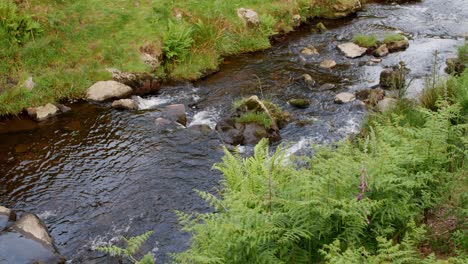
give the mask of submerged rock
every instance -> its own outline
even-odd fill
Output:
[[[112,107],[118,109],[123,109],[134,110],[138,109],[138,106],[136,102],[132,99],[119,99],[121,100],[116,100],[112,103]]]
[[[176,104],[167,106],[163,109],[163,114],[162,112],[163,117],[171,121],[176,122],[183,125],[184,126],[186,126],[187,122],[187,118],[186,114],[185,105],[181,104]]]
[[[367,52],[367,48],[364,48],[359,46],[354,43],[350,42],[349,42],[347,43],[346,43],[338,45],[338,47],[340,50],[340,51],[344,53],[346,57],[351,58],[357,58],[362,56]]]
[[[325,60],[321,62],[320,65],[321,68],[330,69],[336,66],[337,65],[335,61],[333,60]]]
[[[101,81],[96,83],[89,87],[86,94],[86,98],[89,100],[98,101],[103,101],[116,98],[121,98],[129,96],[133,92],[132,88],[124,84],[114,81]]]
[[[237,13],[238,17],[242,18],[245,24],[250,27],[257,26],[261,23],[260,22],[258,14],[254,10],[250,9],[243,8],[239,8],[238,10],[237,8]]]
[[[335,100],[334,101],[339,104],[342,104],[350,102],[355,100],[355,95],[347,92],[342,92],[344,93],[340,93],[335,96]]]
[[[314,81],[312,77],[310,77],[312,76],[308,74],[304,74],[303,73],[302,78],[306,84],[310,85],[314,85],[315,82]]]
[[[296,107],[297,108],[305,108],[309,107],[310,103],[311,102],[307,99],[299,99],[296,98],[288,100],[288,103],[292,106]]]
[[[309,55],[319,55],[318,51],[317,50],[314,46],[309,46],[305,48],[301,51],[302,54]]]

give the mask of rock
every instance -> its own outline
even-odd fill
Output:
[[[243,136],[244,140],[243,144],[248,145],[254,145],[258,143],[261,139],[267,137],[267,133],[266,128],[256,123],[246,123],[243,132]]]
[[[389,51],[386,44],[384,44],[382,45],[376,49],[373,53],[374,56],[379,57],[383,57],[388,55]]]
[[[374,63],[378,63],[382,62],[382,59],[378,58],[372,58],[370,61]]]
[[[59,109],[61,113],[65,113],[71,111],[71,108],[66,106],[62,104],[54,104],[58,109],[59,107]]]
[[[311,76],[312,75],[307,74],[303,74],[302,77],[305,83],[309,85],[314,85],[315,82],[314,81]]]
[[[448,58],[447,57],[446,62],[447,67],[445,68],[445,72],[449,74],[459,75],[464,72],[465,68],[466,70],[466,65],[462,63],[460,59],[458,58]]]
[[[159,117],[160,118],[158,118],[153,122],[158,126],[166,126],[172,124],[173,122],[167,119]]]
[[[298,99],[294,98],[289,100],[288,103],[289,104],[295,107],[300,108],[305,108],[309,107],[310,103],[310,101],[306,99]]]
[[[119,99],[121,100],[117,100],[113,101],[112,106],[114,108],[119,109],[123,109],[134,110],[138,109],[138,106],[136,102],[132,99]]]
[[[12,229],[23,234],[27,234],[47,245],[54,248],[53,240],[49,234],[45,225],[35,214],[26,213],[9,228]]]
[[[161,84],[161,80],[155,77],[149,73],[134,73],[122,72],[117,69],[109,68],[108,71],[112,73],[112,77],[114,81],[125,84],[133,89],[131,93],[137,95],[156,94],[160,89]],[[143,49],[143,46],[140,51],[152,52],[150,48]]]
[[[301,22],[301,16],[298,14],[294,14],[296,15],[293,15],[292,19],[292,23],[294,27],[296,27],[300,26]]]
[[[330,69],[336,66],[336,62],[333,60],[325,60],[321,62],[320,65],[321,68]]]
[[[257,13],[253,10],[251,9],[239,8],[238,10],[237,8],[237,13],[238,17],[242,18],[245,24],[249,27],[258,26],[260,23],[259,17]]]
[[[391,89],[400,89],[404,87],[406,82],[405,77],[405,70],[393,68],[394,69],[385,69],[381,72],[380,77],[380,86]]]
[[[320,22],[316,24],[316,28],[317,28],[319,32],[324,32],[328,30],[325,25],[321,22]]]
[[[393,98],[389,98],[387,97],[385,98],[379,102],[378,102],[376,107],[378,111],[383,112],[389,111],[390,110],[396,105],[397,101],[397,100]]]
[[[335,0],[333,5],[325,12],[321,15],[324,18],[334,19],[346,17],[354,13],[360,9],[362,8],[360,0]]]
[[[355,100],[355,95],[352,94],[347,92],[343,92],[336,95],[335,100],[336,103],[341,104],[347,103]]]
[[[331,90],[336,88],[336,85],[330,83],[326,83],[322,85],[317,89],[321,91]]]
[[[209,125],[205,124],[195,124],[197,125],[192,125],[187,128],[190,129],[190,130],[198,132],[202,134],[208,134],[213,131]]]
[[[36,85],[36,84],[37,83],[33,82],[33,78],[32,77],[28,77],[28,78],[24,83],[23,85],[27,90],[32,91],[33,89]]]
[[[351,58],[357,58],[362,56],[367,52],[367,48],[364,48],[359,46],[354,43],[350,42],[349,42],[347,43],[346,43],[338,45],[338,48],[344,53],[346,57]]]
[[[128,96],[133,92],[132,88],[124,84],[114,81],[101,81],[96,83],[89,87],[86,94],[86,98],[89,100],[98,101],[104,101],[109,99],[118,98],[122,98]]]
[[[185,108],[186,107],[182,104],[173,104],[175,105],[170,105],[165,107],[163,111],[163,116],[169,120],[180,123],[184,126],[186,126],[187,122],[187,118]]]
[[[154,69],[153,70],[157,68],[161,64],[158,58],[155,57],[150,54],[146,53],[141,53],[140,56],[141,60],[146,64],[152,68],[150,69]]]
[[[409,44],[408,40],[404,39],[404,40],[390,42],[386,44],[387,48],[390,53],[401,51],[402,51],[406,50],[409,46]]]
[[[371,89],[369,94],[367,100],[368,103],[373,106],[377,104],[380,101],[384,99],[385,95],[386,94],[384,90],[380,88],[375,88],[377,89]]]
[[[317,50],[314,46],[309,46],[305,48],[301,51],[302,54],[309,55],[319,55],[318,51]]]
[[[355,93],[355,97],[359,100],[364,101],[368,100],[371,89],[366,89],[358,91]]]
[[[30,116],[37,121],[42,121],[54,116],[60,113],[60,109],[53,104],[49,103],[45,105],[33,108],[27,108],[28,115]]]
[[[16,221],[16,213],[12,210],[8,208],[1,206],[0,207],[0,231],[4,229],[9,221]]]

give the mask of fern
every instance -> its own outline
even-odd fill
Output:
[[[102,247],[97,247],[96,250],[108,254],[112,256],[125,257],[129,259],[132,263],[139,264],[155,264],[154,258],[151,253],[147,253],[142,259],[138,261],[134,256],[141,247],[149,238],[154,232],[153,231],[149,231],[145,233],[138,236],[132,237],[128,239],[124,237],[123,238],[127,245],[127,248],[121,248],[114,245]]]

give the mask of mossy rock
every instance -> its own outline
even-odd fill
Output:
[[[298,108],[304,109],[310,106],[310,101],[306,99],[302,99],[292,98],[294,99],[290,99],[288,102],[290,105],[295,107]]]

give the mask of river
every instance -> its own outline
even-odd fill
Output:
[[[159,95],[138,99],[144,110],[134,111],[118,111],[110,108],[108,104],[93,105],[82,102],[71,104],[72,111],[50,120],[39,123],[18,118],[0,121],[0,203],[17,211],[36,213],[45,221],[61,253],[74,263],[113,263],[113,259],[91,249],[117,239],[121,235],[132,236],[154,229],[154,234],[144,246],[143,251],[152,251],[160,264],[169,261],[168,254],[184,250],[189,244],[190,235],[181,231],[174,211],[203,212],[210,210],[209,206],[199,198],[194,189],[216,193],[221,175],[210,168],[222,158],[222,144],[216,132],[201,132],[194,129],[157,130],[154,121],[160,108],[167,104],[182,103],[187,105],[189,124],[207,124],[212,127],[229,109],[234,100],[255,94],[272,101],[291,113],[296,120],[281,131],[283,145],[290,154],[307,154],[313,144],[329,144],[358,132],[367,112],[359,101],[341,105],[333,103],[337,92],[361,90],[377,84],[380,71],[403,60],[411,70],[410,76],[413,80],[408,96],[418,96],[425,79],[432,71],[434,50],[438,50],[437,71],[442,74],[445,58],[453,55],[468,33],[468,2],[464,0],[427,0],[417,4],[399,5],[369,4],[354,17],[332,21],[323,21],[329,30],[321,34],[311,32],[312,25],[302,27],[278,42],[269,50],[227,58],[218,73],[193,83],[178,83],[165,86]],[[374,34],[380,36],[398,29],[411,37],[409,50],[391,54],[376,65],[368,65],[369,56],[351,60],[344,57],[336,48],[338,44],[350,39],[356,33]],[[309,98],[312,103],[308,109],[296,109],[285,103],[292,97]],[[332,70],[321,69],[318,65],[323,59],[334,59],[338,65]],[[306,56],[301,54],[301,50],[311,44],[318,49],[320,56]],[[317,83],[310,87],[300,79],[307,72]],[[328,90],[317,89],[324,84],[333,84],[335,88]],[[243,153],[249,153],[250,148],[242,148]]]

